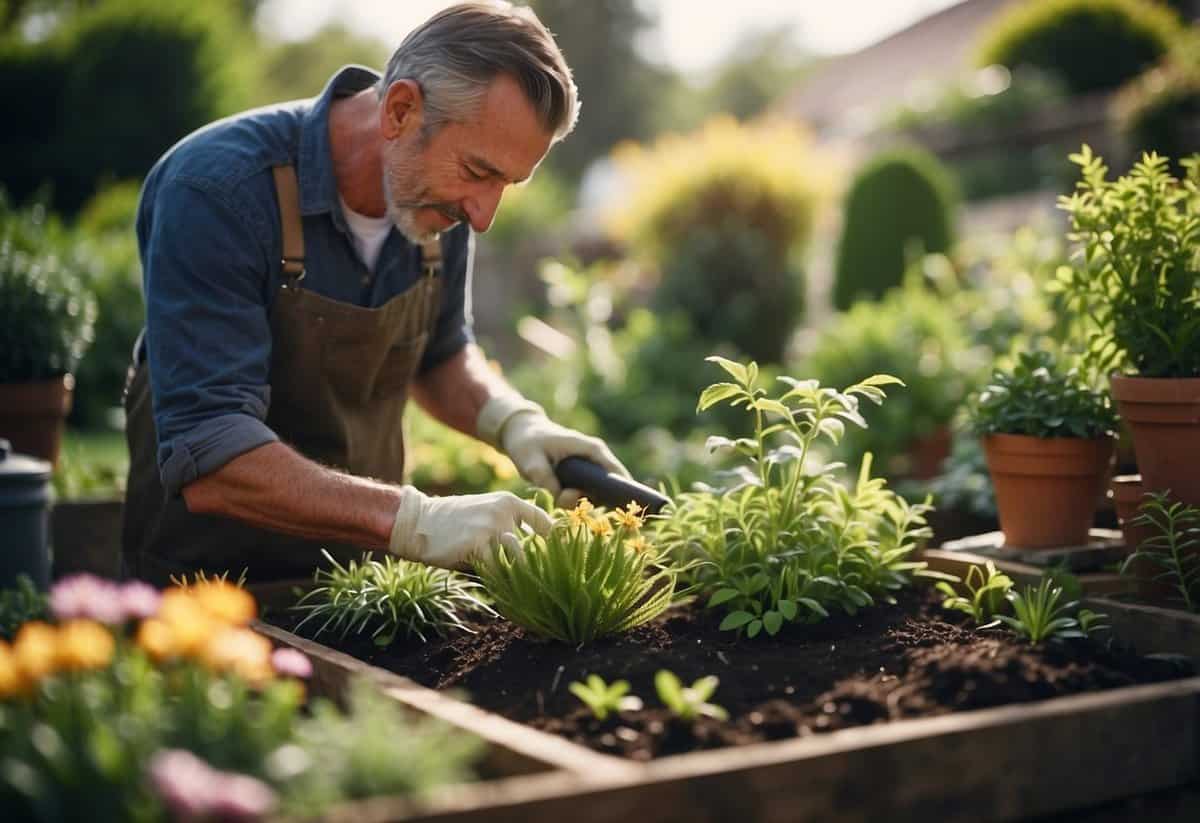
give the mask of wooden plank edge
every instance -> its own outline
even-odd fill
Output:
[[[1121,601],[1102,597],[1087,597],[1084,604],[1094,611],[1108,615],[1108,622],[1112,627],[1113,635],[1143,653],[1172,653],[1183,654],[1200,661],[1200,616],[1183,611],[1144,604]]]
[[[555,735],[539,731],[445,694],[423,686],[409,679],[278,627],[256,621],[254,629],[277,643],[287,645],[304,653],[313,662],[316,691],[339,700],[351,676],[367,677],[388,696],[413,710],[441,720],[481,738],[504,754],[491,762],[505,775],[524,774],[552,769],[594,775],[623,774],[637,767],[623,759],[599,753]]]
[[[1007,574],[1018,584],[1037,583],[1047,569],[1010,560],[1000,560],[964,551],[948,551],[940,549],[926,549],[920,558],[928,563],[931,570],[954,574],[962,578],[970,566],[981,566],[990,561],[999,569]],[[1088,573],[1076,575],[1084,589],[1084,593],[1087,597],[1129,593],[1134,585],[1133,581],[1117,573]]]
[[[378,798],[347,805],[322,818],[333,822],[376,823],[398,820],[426,823],[517,823],[569,816],[572,823],[619,823],[636,818],[697,823],[735,819],[781,823],[802,819],[874,820],[899,812],[906,818],[936,814],[940,823],[1014,820],[1033,814],[1048,814],[1187,783],[1200,778],[1200,677],[1185,680],[851,729],[811,737],[674,756],[649,763],[624,774],[545,774],[442,789],[422,800]],[[1122,749],[1116,736],[1141,723],[1148,728]],[[1023,765],[1036,785],[1014,785],[1012,777]]]

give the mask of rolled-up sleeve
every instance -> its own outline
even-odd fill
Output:
[[[419,367],[419,373],[423,373],[435,367],[457,353],[474,340],[471,300],[471,284],[473,276],[474,250],[474,234],[464,223],[448,233],[443,244],[443,282],[439,314]]]
[[[145,224],[139,226],[147,305],[146,349],[158,442],[158,460],[163,486],[172,495],[199,477],[212,472],[240,454],[279,438],[264,422],[270,401],[269,382],[271,339],[267,300],[267,283],[270,267],[261,230],[263,217],[197,182],[173,180],[157,190]]]

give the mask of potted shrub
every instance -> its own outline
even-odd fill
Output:
[[[1054,356],[1044,350],[1022,354],[1011,371],[995,371],[991,383],[969,401],[968,412],[972,431],[981,436],[995,492],[1000,523],[1007,545],[1025,548],[1046,548],[1086,544],[1097,503],[1103,492],[1114,449],[1116,418],[1106,395],[1087,386],[1075,369],[1063,374]]]
[[[1086,147],[1071,159],[1081,167],[1082,179],[1072,196],[1060,198],[1060,206],[1069,213],[1073,231],[1069,237],[1080,245],[1072,266],[1060,268],[1057,284],[1068,296],[1069,305],[1090,325],[1089,352],[1093,363],[1111,374],[1112,392],[1120,413],[1131,429],[1138,464],[1146,492],[1168,492],[1187,505],[1200,505],[1200,367],[1200,181],[1200,154],[1182,161],[1186,179],[1172,177],[1168,158],[1146,153],[1127,176],[1108,181],[1106,165]]]
[[[95,310],[94,300],[77,279],[62,269],[55,256],[22,251],[11,225],[0,238],[0,434],[11,442],[14,450],[53,462],[57,460],[65,418],[70,409],[74,369],[91,339]]]

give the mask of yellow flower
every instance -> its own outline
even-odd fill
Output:
[[[202,607],[214,617],[228,624],[244,626],[256,617],[256,606],[253,596],[243,589],[226,581],[218,579],[200,583],[189,590]]]
[[[580,512],[577,508],[567,512],[568,523],[573,528],[581,528],[586,526],[591,522],[592,518],[584,512]]]
[[[233,673],[255,684],[260,684],[272,678],[273,672],[271,661],[272,645],[268,639],[249,629],[227,627],[215,634],[205,646],[202,657],[203,661],[215,671]]]
[[[24,624],[17,633],[13,646],[13,655],[24,678],[32,685],[45,677],[55,672],[57,660],[57,632],[53,626],[38,620]]]
[[[213,634],[223,626],[209,613],[192,593],[194,589],[177,588],[166,591],[163,595],[159,610],[159,618],[169,629],[172,637],[171,644],[175,654],[190,656],[198,653]]]
[[[639,553],[643,553],[650,551],[651,547],[644,535],[640,534],[625,541],[625,546]]]
[[[21,694],[26,691],[27,683],[18,664],[15,654],[8,644],[0,639],[0,700]]]
[[[614,523],[619,526],[629,529],[636,532],[640,529],[644,522],[642,515],[645,509],[641,507],[635,502],[631,501],[625,509],[618,508],[611,513]]]
[[[94,621],[85,619],[74,619],[66,622],[59,627],[58,638],[58,664],[64,671],[82,671],[102,668],[111,662],[115,648],[115,642],[111,633],[102,625]]]
[[[613,531],[612,523],[606,518],[602,517],[598,518],[590,518],[587,524],[592,534],[598,537],[605,537],[611,535]]]
[[[592,504],[586,497],[581,497],[573,511],[585,516],[589,515],[594,510],[594,506]]]
[[[170,625],[161,619],[153,618],[141,621],[136,638],[137,645],[147,653],[155,662],[161,662],[177,655],[178,651],[174,633]]]

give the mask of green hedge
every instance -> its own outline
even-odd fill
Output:
[[[890,289],[900,284],[911,256],[946,251],[953,242],[955,197],[951,177],[933,156],[916,149],[902,149],[877,155],[860,170],[851,185],[845,200],[844,222],[836,259],[833,301],[837,308],[845,310],[862,298],[877,299]]]
[[[987,30],[979,49],[978,62],[982,65],[999,64],[1012,68],[1028,66],[1056,73],[1075,94],[1117,87],[1152,65],[1166,54],[1180,31],[1178,17],[1166,6],[1151,0],[1028,0],[1003,13]]]

